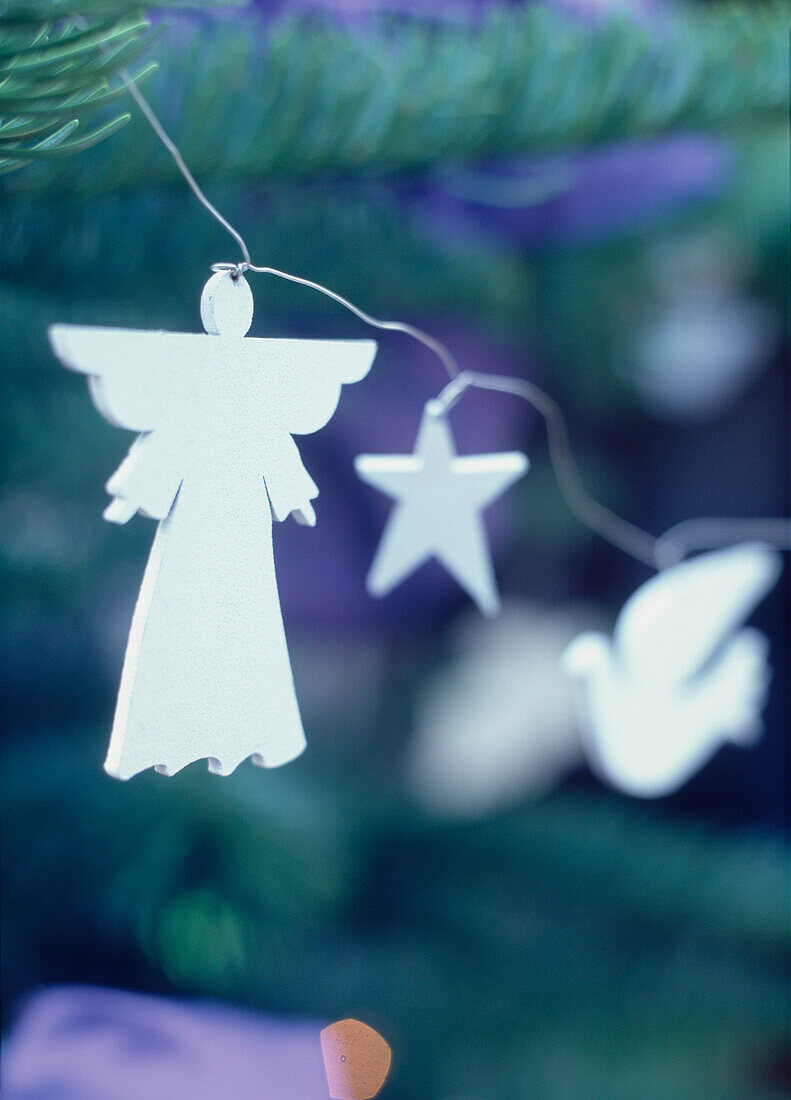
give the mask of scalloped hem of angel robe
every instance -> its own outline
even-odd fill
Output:
[[[210,770],[227,776],[247,757],[266,767],[277,767],[298,757],[306,745],[296,697],[277,590],[272,543],[272,513],[263,478],[216,472],[209,478],[185,478],[169,516],[159,524],[134,613],[105,770],[116,778],[127,779],[151,767],[169,776],[194,761],[207,758]]]

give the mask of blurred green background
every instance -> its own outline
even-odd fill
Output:
[[[433,565],[381,602],[369,601],[362,583],[388,508],[353,477],[354,453],[411,449],[423,404],[445,381],[436,362],[399,336],[384,337],[371,378],[345,395],[332,425],[301,449],[320,491],[317,530],[276,530],[277,573],[309,749],[293,766],[270,773],[245,764],[224,780],[197,763],[170,780],[148,773],[122,785],[101,772],[129,619],[154,527],[139,517],[124,529],[102,523],[103,486],[130,441],[97,416],[81,379],[62,370],[47,347],[46,326],[56,321],[193,330],[210,263],[236,259],[235,246],[200,208],[135,109],[130,120],[88,151],[45,150],[0,177],[0,410],[3,481],[0,503],[2,742],[3,998],[7,1028],[29,990],[66,981],[219,999],[296,1018],[358,1016],[381,1030],[396,1053],[386,1097],[428,1100],[693,1100],[768,1100],[791,1095],[791,1048],[788,1043],[787,586],[774,592],[755,620],[771,637],[775,673],[764,738],[756,749],[727,748],[675,798],[638,804],[603,788],[587,771],[555,658],[577,628],[611,621],[647,571],[578,526],[559,499],[539,421],[503,396],[469,395],[453,420],[460,451],[525,449],[533,469],[490,517],[505,612],[501,621],[481,621]],[[213,201],[245,235],[255,259],[324,282],[375,314],[414,322],[444,338],[465,367],[527,376],[562,402],[586,482],[604,502],[656,534],[689,515],[787,515],[788,5],[783,3],[366,4],[154,9],[152,41],[130,22],[128,63],[159,62],[142,87]],[[355,319],[310,291],[252,275],[256,335],[367,336]],[[104,26],[131,4],[63,4]],[[471,717],[461,745],[446,700],[461,696]],[[82,134],[127,110],[122,99],[83,120]],[[0,28],[13,33],[13,4]]]

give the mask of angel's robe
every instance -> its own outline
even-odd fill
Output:
[[[151,766],[169,776],[195,759],[208,758],[210,770],[227,775],[246,757],[267,768],[284,764],[302,753],[305,739],[295,693],[278,596],[272,547],[272,521],[293,517],[312,526],[317,487],[305,469],[291,434],[309,434],[326,425],[337,405],[342,384],[361,380],[370,368],[377,347],[373,342],[292,340],[120,330],[57,325],[49,329],[53,348],[66,367],[87,374],[94,402],[110,423],[141,433],[106,488],[114,498],[104,515],[121,524],[137,512],[160,521],[134,612],[105,770],[123,780]]]

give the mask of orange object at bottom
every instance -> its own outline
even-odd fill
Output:
[[[321,1045],[331,1100],[369,1100],[378,1095],[387,1077],[391,1062],[391,1050],[385,1040],[372,1028],[354,1019],[348,1019],[332,1024],[321,1031]]]

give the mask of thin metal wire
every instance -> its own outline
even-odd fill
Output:
[[[455,405],[467,389],[475,388],[505,393],[523,398],[540,414],[546,426],[549,453],[560,490],[571,512],[584,524],[596,532],[607,541],[648,566],[659,568],[657,556],[658,539],[620,517],[590,496],[584,484],[571,448],[566,421],[558,404],[538,386],[524,379],[465,371],[442,390],[436,400],[446,412]]]
[[[198,184],[184,160],[178,148],[167,133],[148,102],[130,76],[127,70],[119,70],[119,77],[129,93],[161,142],[170,154],[183,177],[201,204],[230,235],[238,245],[243,256],[245,266],[249,267],[251,259],[247,245],[241,234],[232,226],[210,201]]]
[[[247,244],[241,234],[217,209],[206,196],[186,164],[178,148],[165,130],[152,108],[126,70],[121,70],[119,75],[126,88],[160,140],[170,154],[188,185],[200,203],[230,235],[238,245],[243,257],[242,262],[237,264],[214,264],[213,271],[230,270],[236,276],[247,271],[271,275],[301,285],[325,295],[351,312],[369,326],[382,330],[402,333],[421,343],[439,358],[451,380],[459,375],[460,368],[454,356],[440,341],[416,327],[403,322],[382,320],[372,316],[338,293],[319,283],[271,267],[253,265]]]
[[[696,518],[680,522],[671,528],[657,540],[656,555],[658,568],[664,569],[678,562],[693,550],[720,547],[744,541],[757,541],[770,544],[781,550],[791,550],[791,518]]]
[[[268,274],[309,288],[325,295],[351,312],[368,325],[382,330],[402,333],[418,341],[434,353],[440,360],[450,378],[454,379],[460,375],[461,369],[452,353],[442,342],[412,325],[402,322],[381,320],[374,317],[338,293],[327,287],[314,281],[268,266],[258,266],[246,261],[240,264],[217,263],[212,265],[213,271],[229,271],[233,275],[243,274],[247,270],[263,274]]]
[[[538,386],[524,379],[462,370],[452,352],[438,339],[410,324],[376,318],[333,290],[317,282],[272,267],[253,265],[247,244],[241,234],[217,209],[206,196],[149,103],[126,70],[120,70],[119,77],[177,167],[198,201],[237,243],[243,258],[239,263],[218,263],[211,266],[214,271],[229,271],[235,278],[247,271],[270,275],[319,292],[351,312],[367,325],[381,330],[401,333],[419,342],[437,356],[451,379],[437,399],[445,412],[453,407],[467,389],[474,388],[500,392],[520,397],[530,404],[544,420],[547,432],[549,455],[560,490],[570,510],[578,519],[608,542],[644,564],[657,569],[663,569],[683,559],[690,550],[715,547],[746,539],[755,539],[773,544],[781,549],[791,549],[791,519],[730,520],[706,519],[685,521],[658,538],[623,519],[592,497],[585,487],[571,447],[565,418],[558,404]]]
[[[382,330],[402,333],[418,341],[434,353],[440,359],[451,380],[459,375],[460,367],[451,352],[438,340],[414,326],[402,322],[381,320],[372,316],[338,293],[319,283],[270,267],[253,265],[247,244],[242,236],[217,209],[206,196],[189,169],[176,145],[169,136],[151,107],[125,69],[118,73],[123,83],[158,137],[172,157],[182,175],[198,200],[238,244],[243,257],[242,262],[237,264],[212,264],[214,271],[228,270],[237,276],[247,271],[271,275],[295,283],[324,294],[351,312],[368,325]]]
[[[550,396],[530,381],[505,376],[489,375],[465,370],[442,390],[434,402],[445,412],[449,411],[470,387],[521,396],[543,417],[547,432],[549,452],[560,490],[573,514],[604,539],[645,564],[663,570],[681,561],[693,550],[717,548],[748,540],[768,543],[782,550],[791,550],[791,518],[746,519],[696,518],[679,523],[657,538],[621,518],[590,496],[583,482],[571,448],[567,425],[561,409]]]

